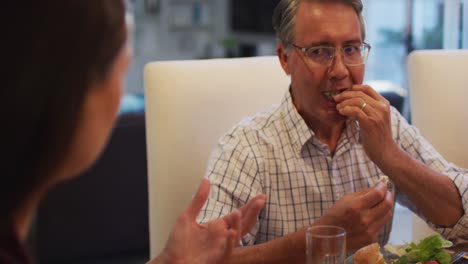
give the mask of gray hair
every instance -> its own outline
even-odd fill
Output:
[[[363,41],[366,35],[364,19],[362,13],[363,5],[361,0],[281,0],[276,7],[274,11],[272,22],[273,22],[273,28],[275,29],[278,41],[281,41],[282,45],[286,48],[290,48],[292,42],[293,44],[295,38],[294,33],[294,29],[295,21],[294,19],[297,13],[298,8],[301,1],[316,2],[332,2],[341,3],[352,7],[358,16],[361,28],[362,36]]]

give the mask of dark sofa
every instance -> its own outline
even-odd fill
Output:
[[[147,170],[144,110],[120,114],[109,142],[101,156],[93,166],[81,176],[60,185],[50,192],[38,210],[32,234],[32,244],[34,252],[40,263],[52,264],[57,263],[74,263],[78,264],[91,263],[109,263],[118,264],[145,263],[149,257],[148,204],[147,181]]]

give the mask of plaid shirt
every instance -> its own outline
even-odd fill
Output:
[[[259,244],[294,232],[311,224],[318,219],[337,201],[345,195],[370,187],[383,175],[379,168],[368,158],[360,141],[359,126],[356,121],[348,120],[333,156],[327,145],[320,142],[295,109],[289,91],[280,105],[243,120],[220,139],[210,159],[206,173],[211,182],[210,197],[198,217],[198,222],[206,222],[224,215],[245,204],[251,198],[260,193],[267,194],[267,202],[254,228],[242,240],[243,245]],[[443,235],[450,238],[459,237],[468,237],[468,220],[466,216],[468,202],[467,181],[468,171],[446,161],[420,134],[416,128],[408,124],[393,106],[391,112],[392,134],[401,148],[414,158],[421,161],[431,168],[447,175],[451,178],[459,190],[463,203],[465,214],[453,228],[440,228],[429,223]],[[420,213],[403,193],[397,190],[395,195],[397,201],[422,217]],[[387,224],[380,235],[380,244],[386,244],[391,230],[391,224]]]

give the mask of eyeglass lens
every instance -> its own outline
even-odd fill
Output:
[[[345,64],[350,65],[357,65],[365,63],[367,56],[369,48],[364,45],[360,46],[348,46],[341,48],[341,55]],[[316,48],[311,48],[306,51],[306,54],[308,58],[317,63],[323,65],[328,65],[333,59],[336,54],[336,49],[333,47],[314,47]]]

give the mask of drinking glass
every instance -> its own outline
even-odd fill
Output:
[[[321,225],[309,227],[306,232],[306,264],[341,264],[345,263],[346,255],[346,233],[343,228],[335,226]]]

